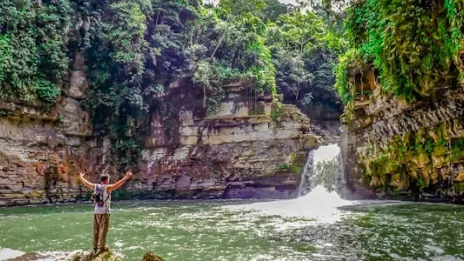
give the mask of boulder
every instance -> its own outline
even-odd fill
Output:
[[[39,260],[43,260],[51,257],[44,256],[36,253],[27,253],[23,255],[12,259],[8,259],[6,260],[13,261],[28,261]]]
[[[104,252],[97,255],[95,255],[91,253],[87,253],[87,254],[83,252],[74,254],[70,257],[67,259],[70,261],[118,261],[122,259],[118,257],[114,254],[113,254],[111,250],[108,250]],[[155,254],[151,252],[148,252],[143,256],[142,261],[164,261],[164,259],[156,254]],[[25,260],[33,260],[35,259],[23,259]]]
[[[68,258],[69,261],[117,261],[122,260],[114,254],[113,254],[111,250],[106,251],[96,255],[92,253],[86,253],[82,252],[73,254],[73,255]]]
[[[161,257],[151,252],[148,252],[143,256],[142,261],[163,261],[165,260]]]

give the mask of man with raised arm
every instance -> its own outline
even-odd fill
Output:
[[[84,173],[80,173],[80,179],[84,185],[90,189],[94,190],[94,193],[92,194],[92,198],[95,205],[94,212],[93,230],[94,234],[93,239],[93,244],[94,254],[98,254],[104,252],[106,249],[105,245],[107,234],[109,227],[110,208],[111,200],[111,192],[121,187],[126,181],[132,177],[132,173],[130,169],[122,179],[113,184],[109,184],[110,180],[110,176],[104,172],[100,178],[100,184],[94,184],[90,182],[84,178]]]

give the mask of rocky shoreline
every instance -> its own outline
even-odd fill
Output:
[[[63,257],[66,261],[119,261],[124,260],[119,255],[114,253],[110,250],[97,254],[95,254],[83,251],[76,251],[69,254]],[[35,261],[55,259],[58,257],[49,254],[43,253],[29,253],[21,254],[20,251],[15,251],[11,250],[9,254],[11,258],[7,257],[8,253],[4,253],[6,255],[1,257],[6,259],[3,260],[12,261]],[[148,252],[142,257],[141,261],[164,261],[164,259],[158,255],[152,252]],[[62,260],[61,256],[59,259]]]

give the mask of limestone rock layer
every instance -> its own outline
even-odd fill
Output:
[[[247,88],[238,84],[227,88],[226,97],[222,102],[218,113],[213,116],[204,115],[201,104],[201,97],[191,89],[173,85],[167,93],[163,107],[147,116],[151,119],[140,162],[140,169],[123,189],[114,195],[115,198],[173,199],[178,198],[287,198],[296,197],[302,169],[309,150],[318,146],[321,140],[310,131],[309,119],[292,105],[284,105],[279,112],[279,118],[272,117],[273,103],[270,97],[258,97],[254,100],[247,96]],[[18,104],[14,102],[0,102],[0,109],[2,113],[0,128],[0,205],[8,205],[85,200],[89,197],[89,191],[78,182],[78,173],[83,170],[91,174],[89,179],[96,182],[100,170],[108,164],[114,179],[119,177],[109,152],[111,146],[106,139],[95,139],[88,115],[74,95],[61,97],[57,105],[51,108],[42,108],[38,106]],[[75,80],[81,83],[85,80]]]
[[[379,87],[373,87],[370,95],[358,95],[354,104],[350,121],[345,123],[343,136],[340,143],[342,148],[345,164],[345,170],[352,192],[352,197],[364,197],[374,196],[412,199],[445,200],[459,200],[463,190],[464,172],[464,130],[463,126],[464,106],[464,95],[460,88],[444,88],[431,97],[409,102],[381,92]],[[376,86],[366,80],[363,86]]]

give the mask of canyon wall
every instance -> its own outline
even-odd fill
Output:
[[[202,113],[200,93],[194,88],[187,88],[181,83],[171,85],[165,107],[152,115],[151,134],[147,137],[143,155],[142,171],[135,182],[131,183],[130,188],[134,191],[138,190],[147,197],[190,198],[285,198],[296,197],[303,167],[309,150],[317,147],[322,140],[311,132],[308,118],[292,105],[284,105],[281,109],[273,108],[272,97],[255,97],[249,94],[249,89],[239,82],[225,87],[227,97],[222,101],[219,111],[213,116],[206,116]]]
[[[86,193],[78,183],[78,172],[90,168],[91,161],[89,157],[90,153],[95,146],[91,141],[92,132],[88,114],[82,109],[79,100],[83,98],[87,86],[84,62],[82,56],[76,56],[74,68],[70,75],[70,84],[63,95],[52,108],[39,103],[25,103],[12,100],[0,102],[0,206],[73,200]]]
[[[351,79],[356,86],[357,95],[354,104],[354,108],[344,115],[345,123],[341,143],[347,178],[353,197],[381,197],[449,201],[460,200],[464,185],[464,133],[463,125],[464,107],[464,94],[461,88],[448,87],[444,88],[437,88],[434,95],[430,97],[408,102],[382,92],[373,69],[366,68],[363,72],[352,72]]]
[[[308,151],[320,145],[321,139],[310,131],[309,119],[293,105],[284,105],[280,108],[273,107],[272,97],[250,95],[249,88],[238,82],[225,87],[227,96],[221,103],[219,112],[213,116],[207,116],[203,107],[201,89],[188,86],[181,80],[170,85],[160,108],[150,113],[151,122],[142,153],[139,170],[128,184],[115,194],[115,198],[155,198],[159,199],[194,198],[296,198],[303,168]],[[83,58],[77,55],[69,84],[54,107],[46,107],[39,104],[24,104],[14,101],[0,101],[0,206],[11,205],[71,201],[88,198],[90,192],[79,183],[78,176],[79,171],[87,171],[91,180],[95,182],[105,163],[111,162],[109,153],[110,143],[105,139],[101,142],[93,136],[89,117],[79,102],[84,96],[88,86]],[[115,168],[110,168],[113,180],[119,176]]]

